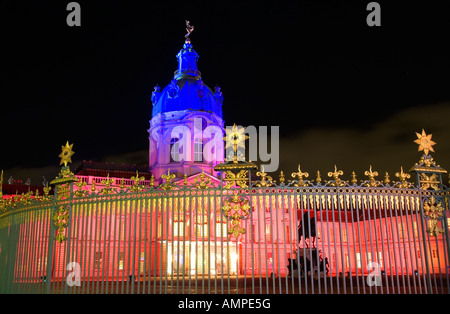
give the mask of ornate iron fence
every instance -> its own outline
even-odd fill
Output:
[[[448,293],[449,273],[449,240],[448,207],[449,189],[443,185],[440,174],[434,178],[438,185],[430,191],[425,184],[431,183],[429,173],[417,172],[418,187],[408,183],[402,170],[398,175],[400,181],[391,183],[387,176],[383,182],[376,181],[372,169],[366,173],[368,180],[358,182],[354,173],[349,183],[340,179],[341,171],[329,172],[330,181],[323,182],[319,173],[315,180],[303,180],[307,173],[293,173],[294,180],[287,182],[283,175],[277,185],[265,172],[258,172],[260,180],[227,188],[224,181],[214,185],[205,174],[189,186],[183,180],[173,183],[174,175],[168,174],[164,185],[143,187],[136,179],[134,186],[111,186],[105,181],[98,192],[89,191],[75,180],[68,167],[63,167],[59,178],[55,180],[55,197],[24,195],[13,200],[0,216],[0,284],[2,292],[23,293]]]
[[[165,180],[157,185],[153,177],[147,182],[136,173],[127,186],[108,177],[88,188],[84,179],[78,179],[67,165],[73,153],[68,142],[60,155],[63,166],[58,177],[50,183],[55,187],[54,197],[49,196],[50,187],[46,187],[42,196],[31,192],[5,200],[0,197],[0,292],[9,293],[309,293],[448,293],[450,265],[449,218],[450,188],[443,183],[442,174],[447,173],[428,154],[429,140],[419,144],[427,149],[419,162],[409,170],[416,176],[416,186],[407,180],[411,177],[402,170],[395,174],[399,181],[392,181],[387,173],[381,182],[376,179],[379,174],[371,168],[365,172],[366,180],[358,180],[354,171],[349,181],[342,180],[343,172],[336,167],[327,174],[329,179],[324,181],[318,171],[315,180],[308,180],[309,174],[299,169],[291,174],[292,180],[287,180],[281,171],[278,182],[262,170],[252,175],[256,165],[239,159],[237,155],[238,137],[233,135],[234,156],[214,168],[220,172],[220,181],[201,172],[193,182],[186,178],[178,180],[169,172],[161,177]],[[424,132],[419,138],[428,138]]]

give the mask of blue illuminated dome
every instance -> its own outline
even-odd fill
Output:
[[[221,118],[223,117],[222,110],[222,105],[223,97],[218,86],[213,92],[208,86],[204,84],[201,78],[201,74],[197,67],[197,63],[199,56],[194,49],[190,42],[185,42],[184,46],[177,55],[178,63],[178,68],[172,81],[161,91],[158,85],[156,86],[151,99],[153,104],[152,117],[154,117],[161,113],[186,110],[210,112],[217,115]]]

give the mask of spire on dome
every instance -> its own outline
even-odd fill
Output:
[[[158,114],[175,111],[179,112],[188,110],[189,112],[200,111],[216,114],[217,118],[223,119],[222,107],[223,97],[219,87],[211,90],[203,81],[200,72],[197,67],[197,63],[199,56],[193,48],[190,37],[194,28],[187,20],[186,22],[186,30],[185,41],[182,48],[176,56],[178,61],[178,65],[173,78],[169,84],[163,89],[156,85],[154,90],[151,95],[151,100],[153,105],[152,112],[152,117],[156,117]]]
[[[187,34],[185,35],[186,41],[185,39],[185,43],[190,43],[190,39],[189,37],[193,30],[194,30],[194,26],[191,26],[189,21],[186,20],[186,28]]]
[[[185,42],[182,48],[177,55],[178,63],[178,68],[173,78],[177,80],[186,77],[188,77],[196,79],[200,79],[201,75],[197,67],[197,63],[199,56],[194,50],[189,37],[194,29],[194,27],[190,25],[190,21],[186,21],[186,29],[187,33],[185,36]]]

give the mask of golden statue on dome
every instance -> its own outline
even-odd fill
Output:
[[[194,26],[191,26],[189,21],[186,20],[186,28],[187,34],[185,36],[186,40],[185,41],[186,43],[190,43],[190,39],[189,37],[193,30],[194,30]]]

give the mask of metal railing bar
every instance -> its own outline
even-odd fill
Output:
[[[344,242],[342,228],[342,216],[341,218],[342,213],[340,204],[341,204],[340,200],[340,196],[342,196],[343,195],[339,192],[341,188],[337,187],[336,188],[336,197],[339,225],[339,234],[341,255],[342,271],[342,277],[344,294],[347,294],[347,290],[346,283],[347,280],[346,271],[345,255],[344,250]],[[347,239],[346,239],[348,243],[348,232],[346,235]]]

